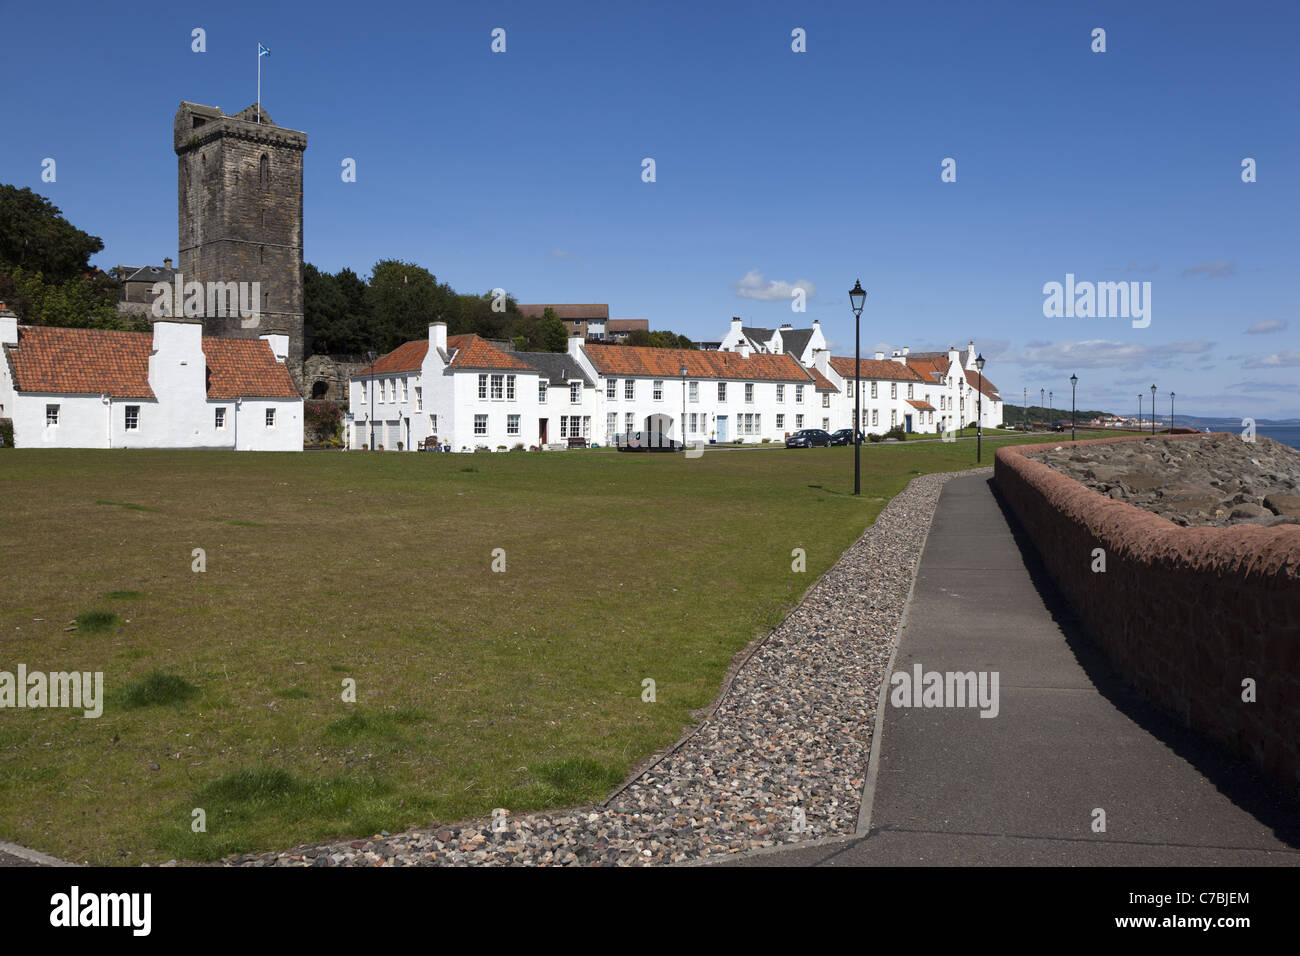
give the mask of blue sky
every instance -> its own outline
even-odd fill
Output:
[[[1175,389],[1178,412],[1271,418],[1300,416],[1299,99],[1300,3],[1166,3],[398,3],[1,4],[10,90],[0,181],[35,188],[107,245],[96,265],[157,263],[176,252],[176,162],[171,146],[172,118],[181,99],[239,110],[256,100],[256,43],[265,42],[262,103],[278,124],[305,131],[305,258],[329,272],[393,257],[420,262],[462,292],[504,287],[522,301],[609,302],[612,313],[705,339],[720,339],[734,314],[757,326],[820,320],[840,354],[851,354],[854,327],[845,292],[859,276],[868,292],[862,347],[940,348],[974,339],[1006,400],[1053,388],[1059,407],[1077,373],[1080,406],[1135,410],[1138,391],[1157,383],[1162,410]],[[1043,283],[1077,281],[1151,281],[1151,325],[1139,329],[1123,318],[1045,318]],[[791,313],[788,285],[807,285],[807,312]],[[1242,158],[1257,160],[1257,182],[1241,182]],[[57,182],[40,181],[43,158],[57,160]],[[957,182],[940,182],[941,161],[955,159]],[[491,32],[506,29],[506,53],[491,53]],[[343,158],[356,159],[357,182],[341,181]],[[792,29],[806,30],[807,53],[792,52]],[[191,52],[193,28],[206,30],[206,53]],[[1090,51],[1095,27],[1106,29],[1106,53]],[[656,160],[656,182],[641,181],[644,157]]]

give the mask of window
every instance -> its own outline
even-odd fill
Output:
[[[830,394],[827,392],[822,392],[822,408],[830,408]]]
[[[616,400],[617,394],[617,379],[612,378],[607,380],[606,385],[606,398],[609,400]]]
[[[507,415],[507,435],[520,435],[520,415],[516,414]]]
[[[796,420],[795,425],[797,431],[803,428],[803,422],[804,416],[801,414],[796,415]]]
[[[846,398],[853,398],[854,381],[849,379],[846,383]]]
[[[688,429],[689,433],[693,434],[697,432],[697,413],[690,413],[688,419]]]
[[[822,429],[829,432],[830,426],[830,418],[822,418]]]
[[[924,401],[928,404],[931,402],[931,398],[930,393],[926,393],[924,397]]]
[[[629,412],[625,416],[625,432],[629,434],[633,431],[634,423],[634,417],[633,413]]]
[[[478,379],[478,398],[482,400],[488,398],[487,385],[488,376],[485,374],[479,374]]]
[[[784,429],[785,414],[776,414],[776,428],[780,430]]]
[[[419,412],[422,411],[422,386],[414,386],[415,407],[415,411]]]
[[[801,404],[804,400],[804,385],[796,385],[795,390],[795,402]]]
[[[617,414],[613,412],[607,413],[606,432],[606,442],[612,440],[617,428]]]
[[[400,379],[400,398],[401,402],[405,403],[409,401],[409,384],[407,378]]]
[[[897,409],[891,409],[891,419],[890,424],[892,428],[897,426],[897,416],[898,414]]]
[[[432,435],[436,436],[437,430],[437,414],[429,414],[431,436]]]
[[[875,400],[878,396],[878,382],[872,381],[870,387],[870,397]]]
[[[653,380],[652,395],[654,401],[663,401],[663,380]]]
[[[624,383],[624,400],[634,400],[634,389],[635,383],[633,379],[626,379]]]
[[[492,374],[490,377],[490,398],[495,401],[499,401],[503,398],[504,390],[504,376],[500,374]]]
[[[265,411],[265,427],[270,428],[274,428],[276,423],[276,408],[267,408]]]
[[[364,404],[367,400],[367,395],[366,397],[367,387],[365,380],[359,382],[359,401]]]
[[[474,419],[473,434],[476,436],[486,436],[487,430],[488,416],[485,414],[475,414]]]
[[[548,380],[544,379],[539,379],[538,386],[538,402],[543,403],[547,402],[548,388]]]
[[[785,386],[779,383],[776,387],[776,402],[785,402]]]
[[[914,398],[913,391],[913,384],[909,383],[907,387],[907,398],[910,399]]]
[[[259,163],[259,171],[260,185],[263,190],[267,189],[269,185],[269,161],[268,157],[265,153],[261,155]]]
[[[688,398],[691,403],[698,403],[699,399],[699,383],[693,381],[688,383]]]
[[[136,405],[129,405],[124,408],[125,414],[125,430],[138,430],[139,426],[139,416],[140,406]]]
[[[506,375],[506,399],[513,402],[516,398],[516,375]]]
[[[751,383],[746,383],[744,387],[745,403],[754,403],[754,385]]]
[[[583,416],[582,421],[582,435],[585,439],[590,437],[590,416]],[[576,415],[575,417],[575,423],[576,421]]]
[[[560,418],[560,437],[565,438],[569,437],[568,430],[569,416],[562,415]]]
[[[725,382],[719,382],[717,388],[717,400],[721,403],[726,401],[726,390],[727,386]]]
[[[891,382],[891,399],[897,399],[897,382]]]
[[[878,410],[874,408],[871,412],[871,422],[872,426],[878,426]]]
[[[214,424],[216,429],[221,430],[225,428],[226,410],[224,407],[219,407],[215,409],[215,420]]]
[[[570,393],[570,404],[581,404],[581,391],[582,387],[581,382],[575,381],[569,383]]]

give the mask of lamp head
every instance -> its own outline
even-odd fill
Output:
[[[977,369],[982,372],[982,370],[985,364],[985,360],[981,353],[976,357],[975,362]]]
[[[860,280],[855,280],[855,285],[853,289],[849,291],[849,295],[852,309],[856,315],[860,315],[864,305],[867,292],[861,288]]]

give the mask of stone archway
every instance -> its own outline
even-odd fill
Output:
[[[327,380],[322,379],[317,381],[312,385],[311,394],[311,399],[324,399],[328,397],[330,390],[330,384]]]

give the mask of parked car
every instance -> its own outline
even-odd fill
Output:
[[[824,430],[816,429],[803,429],[786,438],[786,448],[809,448],[817,446],[828,447],[832,444],[832,436]]]
[[[831,445],[850,445],[854,443],[854,437],[853,430],[849,428],[843,428],[831,434]],[[860,443],[864,444],[868,443],[865,434],[859,433],[859,437]]]
[[[1051,425],[1051,430],[1054,432],[1064,432],[1066,429],[1066,423],[1059,421],[1054,421]]]

